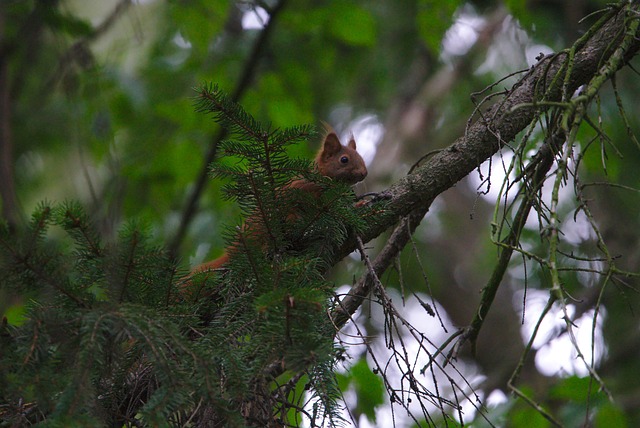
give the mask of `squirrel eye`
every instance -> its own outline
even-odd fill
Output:
[[[343,156],[340,158],[340,162],[343,164],[345,164],[349,162],[349,158],[347,156]]]

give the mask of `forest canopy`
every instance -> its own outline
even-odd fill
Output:
[[[432,1],[142,0],[8,0],[0,4],[0,427],[39,423],[68,426],[550,426],[636,427],[640,422],[640,333],[637,316],[640,251],[640,176],[634,173],[640,162],[637,52],[640,47],[640,2],[589,0]],[[345,144],[353,138],[369,174],[354,187],[314,170],[314,155],[332,131]],[[190,270],[225,253],[231,256],[223,267],[201,275]]]

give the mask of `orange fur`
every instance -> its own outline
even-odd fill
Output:
[[[364,179],[368,173],[362,157],[358,154],[354,138],[352,134],[347,145],[342,145],[335,131],[328,129],[327,134],[324,139],[323,144],[315,159],[315,167],[321,175],[349,184],[354,184]],[[232,247],[226,249],[225,253],[217,259],[196,266],[186,278],[185,284],[187,288],[191,283],[190,278],[196,274],[213,271],[223,268],[229,262],[229,253]],[[317,184],[301,179],[288,184],[287,188],[296,188],[319,196],[322,188]],[[246,222],[245,227],[252,223],[253,233],[258,235],[261,233],[260,229],[250,217]],[[291,213],[288,219],[295,217],[295,213]]]

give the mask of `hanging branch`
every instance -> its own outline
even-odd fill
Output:
[[[543,58],[490,108],[459,138],[449,147],[437,153],[409,175],[378,195],[386,200],[386,220],[379,222],[371,222],[359,235],[365,243],[378,236],[399,218],[411,215],[420,218],[419,213],[425,213],[430,201],[465,177],[515,137],[543,112],[558,104],[564,94],[572,94],[580,86],[588,83],[601,67],[615,52],[619,60],[612,63],[603,78],[607,80],[618,70],[627,64],[640,48],[640,41],[637,28],[630,26],[640,12],[640,1],[616,5],[582,38],[577,42],[571,55],[566,51]],[[349,314],[355,311],[370,288],[365,277],[350,292],[343,305]],[[336,262],[357,249],[355,238],[347,241],[334,257]],[[382,252],[373,264],[379,276],[391,264],[393,257],[383,257]],[[403,232],[397,228],[385,249],[397,253],[393,248],[407,243],[398,237]],[[337,326],[346,321],[345,314],[337,315],[344,310],[337,310],[334,316],[340,317]],[[629,33],[622,46],[624,34]],[[379,258],[380,264],[375,266]]]
[[[500,256],[487,284],[482,291],[478,308],[473,319],[468,327],[464,329],[450,355],[455,358],[462,347],[467,341],[471,342],[473,354],[475,351],[476,340],[492,304],[498,289],[507,270],[511,257],[516,249],[531,209],[538,203],[538,193],[544,183],[547,174],[553,164],[554,156],[558,149],[565,141],[563,131],[559,130],[558,134],[553,135],[546,144],[541,147],[531,164],[534,168],[530,178],[530,182],[523,185],[520,191],[523,195],[521,204],[515,216],[508,236],[501,241],[497,243],[501,248]]]

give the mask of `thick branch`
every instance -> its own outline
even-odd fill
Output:
[[[640,5],[637,0],[614,13],[576,50],[572,65],[568,67],[570,58],[567,52],[545,57],[539,62],[503,96],[502,100],[491,107],[468,129],[465,135],[457,139],[451,146],[435,155],[409,175],[380,194],[388,200],[386,220],[372,223],[360,236],[366,242],[378,236],[397,221],[430,201],[465,177],[522,131],[542,112],[549,107],[544,103],[561,101],[563,92],[571,94],[582,85],[586,84],[615,50],[625,32],[627,13],[639,13]],[[337,254],[338,261],[356,249],[356,240],[352,239]],[[624,66],[637,52],[640,47],[640,39],[636,38],[628,50]],[[568,68],[572,71],[566,80],[564,75]]]
[[[547,109],[548,102],[558,102],[574,93],[576,89],[587,83],[614,52],[626,31],[627,14],[638,14],[639,2],[635,0],[630,6],[611,11],[588,36],[576,43],[574,57],[565,52],[544,58],[537,64],[518,82],[472,126],[448,148],[434,156],[417,170],[382,193],[388,200],[386,221],[372,224],[361,236],[366,241],[375,238],[399,218],[403,219],[392,235],[388,243],[373,263],[376,274],[381,275],[405,245],[433,199],[465,177],[528,126],[536,117]],[[342,301],[340,307],[332,314],[333,322],[340,327],[344,325],[366,297],[372,286],[370,275],[365,274]],[[625,61],[621,62],[615,71],[625,65],[638,51],[640,44],[637,34],[626,52]],[[355,250],[356,240],[352,239],[339,251],[339,259]],[[474,341],[481,324],[471,327],[467,338]],[[545,173],[548,165],[540,167],[540,175]],[[490,307],[492,296],[488,296],[486,310]],[[506,259],[510,258],[510,252],[503,250]]]
[[[407,244],[418,225],[428,210],[430,203],[417,208],[411,213],[400,221],[394,230],[391,236],[379,254],[371,264],[371,268],[358,281],[351,289],[348,294],[340,303],[340,304],[331,315],[332,321],[337,328],[343,327],[360,306],[367,297],[375,284],[375,279],[380,277]]]

